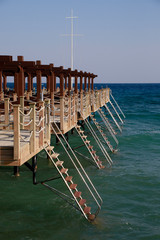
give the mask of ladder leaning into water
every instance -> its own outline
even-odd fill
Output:
[[[65,183],[71,194],[78,207],[78,208],[82,213],[84,217],[90,221],[94,220],[98,214],[101,208],[102,202],[102,200],[95,187],[87,174],[84,169],[82,165],[62,133],[58,126],[56,122],[54,122],[55,129],[51,124],[51,127],[54,133],[60,142],[61,144],[68,156],[78,173],[81,179],[85,185],[88,190],[88,191],[94,200],[97,206],[97,210],[93,213],[91,213],[91,207],[87,206],[86,199],[83,199],[81,195],[82,194],[77,187],[77,184],[74,183],[73,180],[72,176],[69,175],[68,170],[68,169],[64,167],[64,161],[60,161],[58,157],[59,155],[60,154],[56,154],[53,150],[54,149],[48,149],[52,151],[52,155],[45,147],[45,150],[47,154]],[[66,148],[56,131],[58,131],[60,135],[67,145],[72,154],[72,157],[71,155]],[[52,187],[43,183],[42,184],[48,188],[52,189]]]

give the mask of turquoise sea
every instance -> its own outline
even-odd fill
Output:
[[[41,240],[45,239],[50,240],[69,240],[73,239],[84,240],[160,240],[160,144],[160,84],[107,84],[111,89],[114,96],[126,116],[122,134],[116,134],[119,141],[117,154],[110,154],[114,164],[111,168],[104,160],[105,169],[99,170],[89,163],[83,157],[79,157],[86,171],[92,180],[103,200],[102,208],[95,222],[90,224],[81,214],[52,192],[40,185],[32,185],[32,173],[24,166],[21,167],[20,174],[20,178],[12,177],[13,169],[8,167],[0,167],[0,239],[9,240]],[[40,180],[56,174],[54,167],[48,161],[44,152],[41,152],[38,157],[37,179]],[[67,192],[61,180],[58,179],[53,181],[52,186],[65,192]],[[79,144],[78,139],[75,134],[69,136],[69,141],[73,145]],[[61,158],[67,161],[66,155],[62,151],[60,145],[56,145],[55,150],[61,153]],[[97,84],[96,87],[100,88],[105,84]],[[75,170],[72,167],[71,171],[73,175]],[[55,143],[54,137],[51,142]],[[78,151],[84,152],[83,148]]]

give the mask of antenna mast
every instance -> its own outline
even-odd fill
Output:
[[[74,50],[74,37],[77,36],[83,36],[80,34],[74,34],[73,21],[74,19],[78,18],[77,16],[73,16],[73,9],[71,9],[71,15],[70,17],[66,17],[66,19],[71,19],[71,34],[64,34],[61,36],[67,36],[71,37],[71,70],[74,70],[74,53],[72,52],[74,52],[73,48]],[[71,86],[73,86],[73,82],[72,80]]]

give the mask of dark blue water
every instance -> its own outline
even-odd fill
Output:
[[[149,240],[160,240],[160,176],[159,172],[160,162],[160,84],[108,84],[112,91],[115,98],[118,102],[126,115],[126,119],[122,134],[118,134],[118,138],[120,143],[118,147],[119,151],[111,156],[114,163],[111,168],[107,167],[101,171],[88,164],[86,166],[86,170],[103,199],[103,205],[96,222],[92,224],[86,221],[78,212],[73,209],[51,192],[40,185],[36,186],[32,185],[32,173],[25,167],[21,167],[21,177],[17,179],[12,176],[12,168],[0,168],[0,239],[64,239],[70,239],[97,240],[105,239],[120,240],[124,239]],[[42,179],[47,175],[51,174],[54,169],[47,161],[45,154],[41,152],[38,159],[38,178]],[[57,188],[63,190],[62,183],[59,179],[52,184]],[[102,83],[96,87],[101,87]],[[65,157],[64,152],[61,157]],[[74,175],[74,168],[72,170]]]

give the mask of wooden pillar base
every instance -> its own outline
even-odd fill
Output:
[[[36,154],[33,158],[32,156],[32,161],[33,175],[33,183],[34,185],[37,184],[36,178],[37,164],[37,157]]]
[[[14,175],[15,177],[19,177],[20,176],[20,172],[19,174],[20,171],[20,168],[18,166],[14,166]]]

